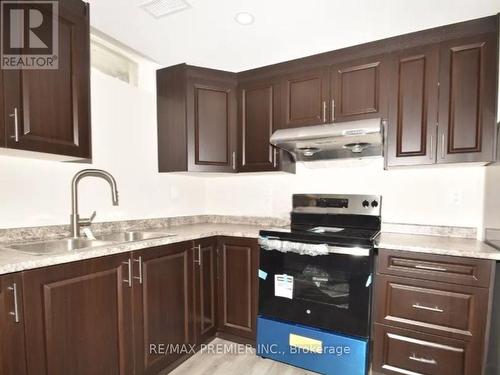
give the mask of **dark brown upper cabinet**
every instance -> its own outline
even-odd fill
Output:
[[[194,288],[195,294],[195,320],[194,318],[196,337],[196,342],[200,344],[208,342],[215,336],[217,329],[217,300],[218,258],[217,237],[212,237],[195,241],[193,260],[194,266],[195,284]]]
[[[128,276],[131,265],[129,254],[119,255],[99,258],[27,271],[23,274],[25,330],[28,373],[44,375],[68,375],[109,374],[124,375],[133,373],[132,282]]]
[[[231,73],[180,65],[160,70],[158,74],[158,126],[160,171],[256,172],[281,170],[293,171],[294,165],[289,154],[278,152],[270,146],[269,139],[274,130],[373,118],[387,119],[385,158],[387,167],[449,163],[476,162],[486,163],[493,160],[497,142],[496,125],[498,16],[491,16],[390,38],[237,73]],[[234,94],[238,83],[238,95]]]
[[[387,131],[387,149],[386,160],[387,166],[435,164],[436,158],[438,100],[439,62],[439,45],[431,45],[392,53],[390,64],[390,77],[388,94],[390,103],[389,116],[389,125]]]
[[[281,104],[282,116],[281,127],[288,128],[316,125],[328,122],[329,116],[329,73],[327,68],[320,68],[310,71],[303,71],[289,74],[283,77]]]
[[[442,43],[440,54],[440,91],[439,120],[438,163],[463,162],[485,162],[494,160],[494,143],[496,127],[497,76],[498,64],[498,52],[497,48],[498,36],[498,32],[463,38]]]
[[[333,65],[331,71],[331,101],[327,110],[330,122],[339,122],[381,117],[384,118],[387,116],[387,96],[388,60],[386,55],[372,57],[359,59]]]
[[[3,81],[3,73],[0,72],[0,147],[5,147],[6,143],[5,138],[6,134],[5,133],[5,125],[4,121],[5,117],[4,112],[4,93],[3,86],[4,88]]]
[[[162,353],[157,350],[150,350],[150,344],[175,344],[184,345],[194,344],[194,339],[192,323],[193,301],[193,243],[189,241],[134,252],[132,261],[133,267],[134,329],[135,335],[135,374],[150,375],[155,374],[181,360],[184,353]]]
[[[27,375],[25,342],[24,323],[23,294],[22,277],[21,272],[0,277],[0,330],[1,334],[0,347],[0,373],[3,375]]]
[[[25,150],[66,156],[77,159],[91,159],[90,91],[90,61],[89,4],[77,0],[59,2],[59,34],[58,69],[50,70],[3,70],[3,91],[4,103],[3,120],[5,124],[6,141],[2,145],[12,149]],[[39,10],[48,17],[52,16],[48,7],[41,5]]]
[[[158,128],[159,172],[168,172],[185,171],[196,172],[237,172],[237,85],[236,76],[231,73],[202,68],[192,67],[182,64],[173,67],[162,69],[157,72],[158,110]]]
[[[280,99],[281,95],[279,83],[277,79],[272,80],[254,81],[240,83],[239,94],[239,111],[240,115],[239,144],[239,158],[240,164],[238,168],[240,172],[251,172],[274,171],[282,170],[289,172],[295,172],[295,164],[291,162],[291,157],[287,154],[272,146],[269,142],[272,133],[279,128],[280,116]]]

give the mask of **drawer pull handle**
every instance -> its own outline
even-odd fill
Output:
[[[424,265],[420,265],[416,264],[418,265],[413,266],[418,269],[434,271],[445,272],[449,271],[445,268],[441,267],[428,266]]]
[[[415,354],[412,354],[409,358],[409,359],[417,362],[422,363],[433,365],[437,365],[437,361],[433,359],[420,358],[415,356]]]
[[[436,306],[437,307],[429,307],[421,305],[418,303],[412,305],[413,308],[418,309],[430,311],[442,313],[445,311],[441,309]]]

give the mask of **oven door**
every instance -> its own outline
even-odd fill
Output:
[[[340,333],[367,338],[369,334],[372,271],[373,267],[373,251],[369,250],[365,255],[355,255],[345,254],[349,250],[339,253],[332,253],[314,256],[282,251],[261,249],[260,254],[259,287],[259,315],[263,316],[329,330]],[[292,276],[285,286],[293,290],[283,294],[283,279],[282,275]],[[275,284],[275,275],[278,275],[278,280]]]

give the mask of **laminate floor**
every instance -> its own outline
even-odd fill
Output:
[[[274,361],[256,356],[254,349],[247,348],[238,354],[242,347],[234,343],[217,338],[210,343],[214,351],[205,350],[199,352],[182,364],[171,373],[171,375],[274,375],[310,375],[317,374],[312,372]]]

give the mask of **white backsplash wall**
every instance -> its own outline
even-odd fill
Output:
[[[215,214],[238,215],[273,216],[287,217],[291,209],[291,197],[293,193],[379,194],[383,196],[383,204],[382,213],[384,222],[458,226],[481,228],[484,184],[484,166],[455,166],[399,169],[386,171],[383,168],[383,159],[342,160],[304,164],[298,164],[296,176],[281,173],[261,174],[243,174],[235,176],[213,178],[206,185],[206,211]]]
[[[0,228],[20,227],[69,223],[69,215],[71,210],[70,183],[75,172],[84,168],[99,168],[107,170],[115,176],[119,188],[120,206],[112,207],[110,187],[104,180],[89,178],[80,182],[80,215],[85,218],[95,209],[98,215],[95,221],[108,221],[199,214],[204,212],[204,178],[192,176],[159,174],[157,170],[156,100],[153,89],[139,89],[92,69],[92,110],[93,164],[75,164],[14,157],[0,156]]]

